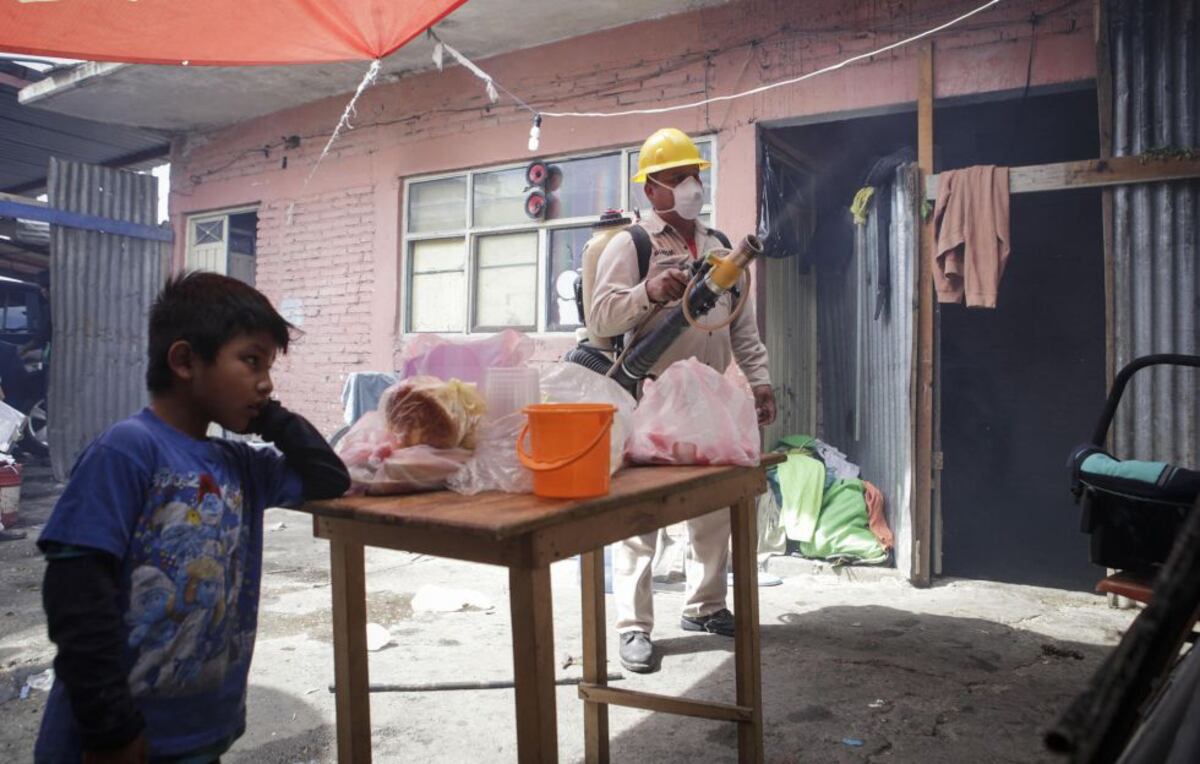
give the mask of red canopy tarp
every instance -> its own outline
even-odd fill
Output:
[[[76,59],[138,63],[205,65],[262,65],[330,62],[384,58],[454,10],[467,0],[0,0],[0,51]]]

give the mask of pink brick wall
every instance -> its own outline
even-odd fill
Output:
[[[257,280],[263,289],[303,331],[288,355],[280,359],[276,376],[281,395],[300,410],[311,413],[321,429],[331,431],[339,425],[328,402],[338,400],[345,370],[369,367],[369,340],[372,330],[370,297],[375,287],[373,276],[373,187],[361,186],[299,198],[289,213],[290,202],[279,200],[267,202],[260,207],[258,232],[260,252]]]
[[[185,214],[246,204],[260,204],[258,284],[275,303],[299,307],[305,335],[278,367],[279,395],[331,432],[340,422],[339,391],[347,371],[391,368],[400,338],[396,334],[403,270],[400,235],[403,177],[525,160],[529,116],[506,102],[489,106],[478,81],[458,65],[373,87],[363,96],[353,128],[340,139],[307,186],[303,183],[349,96],[331,98],[210,133],[180,139],[173,150],[172,213],[182,263]],[[696,100],[807,73],[945,21],[974,5],[930,0],[845,3],[838,0],[749,0],[494,57],[480,63],[510,89],[544,110],[614,110]],[[910,46],[808,82],[742,100],[662,116],[596,120],[546,119],[541,147],[544,155],[636,144],[656,128],[667,125],[718,135],[718,225],[734,237],[754,229],[756,125],[760,122],[912,102],[916,95],[916,49]],[[1031,13],[1058,9],[1038,22],[1031,85],[1087,80],[1095,75],[1090,3],[1007,2],[936,38],[936,96],[945,97],[1024,87],[1030,49]],[[562,335],[539,338],[538,361],[552,360],[572,340]],[[301,135],[300,148],[285,151],[279,139],[286,135]]]

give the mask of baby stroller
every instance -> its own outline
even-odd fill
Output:
[[[1131,377],[1139,370],[1156,365],[1200,367],[1200,355],[1151,355],[1136,359],[1118,372],[1091,442],[1076,448],[1069,461],[1073,492],[1082,508],[1082,530],[1091,535],[1090,556],[1093,563],[1110,568],[1152,575],[1164,562],[1200,491],[1200,471],[1160,462],[1121,460],[1104,450],[1108,432],[1123,393]]]

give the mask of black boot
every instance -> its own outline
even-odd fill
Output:
[[[706,632],[729,637],[735,636],[735,624],[733,614],[727,609],[722,609],[710,614],[694,618],[685,616],[681,617],[681,629],[688,631]]]

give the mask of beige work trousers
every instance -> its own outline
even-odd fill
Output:
[[[685,604],[682,615],[692,617],[706,616],[727,607],[727,571],[730,536],[730,511],[722,509],[686,522],[687,552],[685,562]],[[616,626],[619,633],[634,631],[652,632],[654,619],[652,593],[652,564],[656,550],[658,533],[654,532],[624,540],[613,545],[613,588],[617,619]]]

